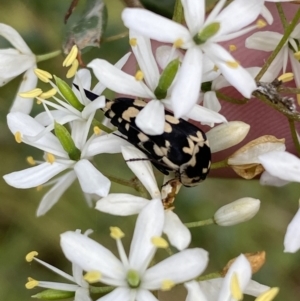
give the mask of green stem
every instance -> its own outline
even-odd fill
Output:
[[[183,8],[180,0],[176,0],[174,8],[173,17],[172,15],[172,20],[176,22],[181,24],[183,19],[184,19],[183,10]]]
[[[278,12],[282,25],[283,25],[283,26],[285,30],[288,25],[288,23],[285,16],[281,3],[276,3],[276,5]]]
[[[188,228],[191,228],[204,226],[214,224],[214,222],[213,218],[210,218],[210,219],[199,221],[187,223],[183,224]]]
[[[196,281],[203,281],[213,279],[222,277],[222,274],[219,272],[215,272],[213,273],[212,273],[205,275],[200,276],[196,278]]]
[[[110,42],[121,39],[128,36],[129,34],[129,32],[127,31],[125,32],[123,32],[119,34],[115,35],[105,38],[104,37],[101,41],[102,44]]]
[[[57,50],[46,54],[41,55],[37,55],[36,57],[36,61],[39,62],[51,59],[52,58],[56,57],[61,54],[61,50]]]
[[[267,60],[264,65],[260,71],[257,75],[255,79],[257,81],[259,81],[267,70],[279,52],[285,44],[290,36],[296,25],[297,25],[300,18],[300,10],[299,8],[289,26],[286,27],[285,32],[282,38],[279,43],[274,50]]]
[[[219,98],[225,101],[235,104],[239,104],[240,105],[245,104],[250,100],[243,98],[245,99],[236,99],[226,95],[218,91],[216,91],[216,95],[218,99]]]
[[[298,137],[295,125],[295,122],[292,120],[288,119],[289,123],[289,128],[290,126],[291,133],[295,148],[296,148],[298,155],[299,157],[300,155],[300,146]]]
[[[228,167],[227,159],[217,162],[212,163],[211,168],[212,169],[216,169]]]

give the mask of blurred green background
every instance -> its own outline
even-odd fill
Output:
[[[267,260],[265,266],[254,276],[255,280],[270,286],[279,286],[281,290],[276,300],[298,300],[300,295],[300,253],[292,254],[283,254],[283,240],[286,228],[298,208],[299,184],[290,184],[283,188],[261,187],[257,180],[248,181],[242,180],[230,180],[210,178],[196,188],[183,188],[176,200],[176,211],[184,222],[199,220],[209,218],[221,206],[242,197],[248,196],[261,199],[261,209],[254,219],[246,223],[230,227],[211,226],[192,229],[193,242],[192,247],[199,246],[209,251],[210,259],[207,273],[222,269],[227,261],[243,252],[267,251]],[[109,226],[119,226],[128,235],[123,239],[126,246],[130,243],[135,217],[120,218],[107,215],[87,207],[77,182],[63,196],[55,207],[43,217],[36,218],[35,213],[40,200],[47,189],[38,192],[34,189],[18,190],[7,185],[1,177],[0,242],[0,292],[1,300],[31,300],[30,296],[37,293],[39,289],[29,291],[24,288],[28,275],[38,280],[65,281],[36,263],[26,263],[24,257],[29,251],[37,250],[41,259],[67,272],[71,272],[71,266],[64,257],[59,246],[59,234],[65,231],[79,229],[85,230],[90,228],[94,230],[92,237],[116,253],[115,242],[109,238]],[[1,2],[0,22],[13,26],[22,36],[35,54],[41,54],[60,49],[62,38],[67,30],[62,21],[71,1],[53,0],[49,1],[27,0]],[[1,175],[27,168],[26,157],[30,155],[37,159],[42,159],[42,153],[23,144],[16,143],[6,124],[6,116],[22,77],[18,77],[0,89],[0,126],[1,156],[4,160],[1,164]],[[99,49],[95,48],[84,57],[86,62],[95,57],[103,57],[115,62],[128,51],[128,44],[126,39],[105,44]],[[96,159],[102,171],[113,174],[122,172],[123,177],[129,179],[132,175],[120,155],[103,155]],[[106,37],[125,31],[120,21],[120,14],[123,6],[118,0],[107,1],[109,19]],[[66,71],[60,66],[64,57],[60,56],[49,61],[40,63],[39,67],[64,78]],[[130,189],[113,183],[111,191],[135,193]],[[70,21],[74,20],[85,4],[82,0]],[[10,45],[0,37],[0,49]],[[181,301],[182,299],[171,295],[171,300]],[[35,106],[33,116],[41,109]]]

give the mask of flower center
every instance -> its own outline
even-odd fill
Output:
[[[127,282],[130,288],[135,288],[139,287],[139,286],[141,282],[139,274],[136,270],[128,270],[126,278],[127,280]]]
[[[193,37],[194,42],[198,45],[203,44],[209,39],[213,36],[219,31],[220,27],[220,23],[219,22],[215,22],[210,24],[205,27]]]

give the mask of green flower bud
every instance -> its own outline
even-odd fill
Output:
[[[166,97],[168,88],[170,87],[177,73],[180,63],[179,59],[174,59],[166,66],[161,75],[159,81],[158,85],[155,90],[154,93],[158,100],[159,99],[163,99]]]
[[[75,296],[75,292],[68,291],[64,291],[51,289],[47,289],[37,294],[32,296],[32,298],[35,298],[45,300],[58,300],[67,299],[71,298]]]
[[[62,125],[56,122],[55,121],[54,129],[56,137],[58,138],[65,151],[68,153],[70,159],[73,160],[77,161],[79,160],[81,155],[81,151],[76,147],[74,142],[70,134],[66,128]]]
[[[220,24],[219,22],[215,22],[210,24],[205,27],[193,37],[194,42],[198,45],[202,44],[204,43],[218,32],[220,28]]]
[[[55,80],[58,88],[61,93],[68,102],[71,105],[76,109],[81,112],[84,108],[85,106],[82,104],[80,102],[71,88],[66,82],[59,78],[54,75]]]

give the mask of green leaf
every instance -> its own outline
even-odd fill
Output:
[[[62,125],[56,122],[55,123],[54,128],[55,134],[59,140],[64,149],[68,154],[70,159],[73,160],[77,161],[79,160],[81,155],[81,151],[76,147],[74,142],[70,134],[66,128]]]
[[[73,24],[69,32],[68,33],[63,46],[64,53],[68,54],[73,45],[76,44],[79,49],[82,50],[87,47],[99,47],[101,38],[105,30],[107,23],[107,10],[105,4],[102,0],[87,0],[86,8],[81,17],[80,20]]]

